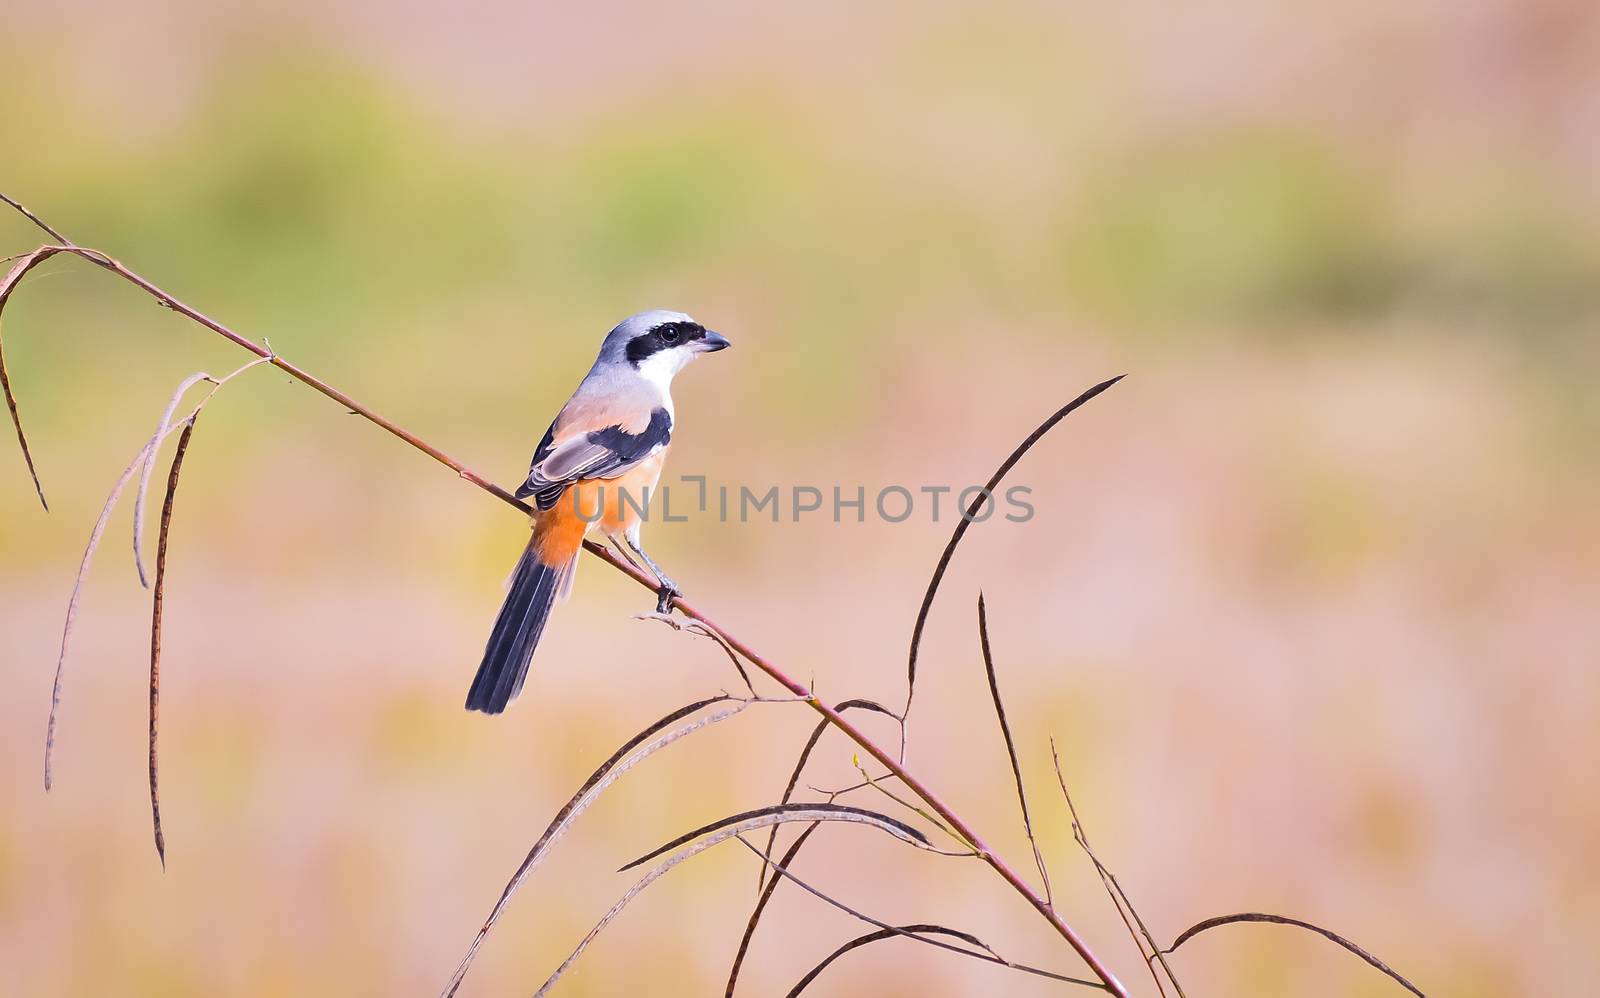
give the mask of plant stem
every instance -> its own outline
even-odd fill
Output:
[[[965,820],[883,748],[807,688],[679,596],[671,602],[682,613],[700,623],[788,691],[802,699],[830,723],[880,763],[972,845],[977,854],[1007,882],[1070,944],[1112,995],[1129,998],[1125,988],[1072,927],[989,846]],[[163,306],[202,325],[270,363],[277,368],[379,426],[454,471],[459,476],[528,515],[532,508],[450,455],[277,354],[268,347],[247,338],[184,303],[100,251],[67,244],[59,251],[77,255],[113,272],[153,296]],[[585,548],[652,591],[657,588],[657,582],[621,560],[596,541],[585,540]],[[33,219],[59,239],[59,234]],[[1,195],[8,204],[17,204]]]

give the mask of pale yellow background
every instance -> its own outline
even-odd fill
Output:
[[[1590,2],[1527,2],[901,5],[813,4],[786,16],[740,4],[604,5],[558,11],[517,4],[7,2],[0,38],[0,190],[509,484],[611,323],[644,306],[688,308],[737,344],[681,376],[675,471],[735,484],[963,485],[980,480],[1039,419],[1093,381],[1126,370],[1132,377],[1057,430],[1014,474],[1035,490],[1036,520],[976,528],[958,556],[928,632],[910,760],[1025,871],[1029,865],[977,655],[972,603],[981,586],[1061,910],[1142,994],[1152,988],[1071,837],[1048,767],[1053,734],[1096,843],[1164,939],[1210,914],[1265,908],[1344,930],[1438,996],[1588,995],[1600,970],[1592,933],[1600,918],[1599,664],[1600,36]],[[6,355],[53,509],[40,512],[7,429],[0,441],[0,992],[22,995],[433,995],[528,845],[595,764],[647,721],[732,681],[715,647],[630,618],[649,596],[592,561],[550,631],[516,709],[490,720],[459,708],[523,528],[501,505],[279,373],[258,371],[220,395],[194,437],[173,534],[164,696],[165,875],[151,850],[144,776],[148,600],[130,566],[127,509],[114,520],[88,585],[65,686],[55,792],[40,789],[41,744],[61,619],[85,538],[107,490],[185,374],[233,367],[244,355],[82,264],[59,260],[25,286],[5,316]],[[646,538],[697,602],[829,698],[904,696],[904,649],[917,602],[950,524],[655,524]],[[586,816],[488,941],[466,994],[529,994],[628,883],[614,867],[698,823],[774,800],[811,719],[801,707],[763,707],[652,760]],[[717,994],[753,896],[753,860],[736,847],[698,857],[635,903],[558,994]],[[821,832],[797,871],[878,916],[976,931],[1009,957],[1075,973],[1073,956],[982,867],[914,854],[853,826]],[[1175,959],[1192,995],[1390,996],[1399,990],[1342,951],[1290,929],[1254,925],[1199,938]],[[894,941],[846,957],[813,986],[817,995],[1060,994],[1062,989]],[[741,995],[777,995],[857,926],[788,888],[756,942]],[[807,782],[828,788],[851,779],[849,747],[830,735]],[[0,256],[32,248],[38,233],[0,217]]]

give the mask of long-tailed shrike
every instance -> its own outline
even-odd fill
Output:
[[[700,354],[725,349],[730,341],[680,312],[653,310],[628,317],[606,336],[593,367],[552,423],[533,456],[528,476],[515,496],[533,500],[532,535],[516,567],[465,703],[468,709],[500,714],[522,688],[533,654],[555,602],[570,592],[583,540],[591,528],[599,528],[627,560],[642,559],[660,583],[658,610],[663,612],[677,588],[642,549],[639,536],[642,513],[659,478],[674,427],[674,409],[669,388],[674,375]]]

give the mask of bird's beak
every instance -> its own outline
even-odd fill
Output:
[[[727,338],[716,332],[707,329],[700,342],[700,352],[715,352],[728,348],[731,344]]]

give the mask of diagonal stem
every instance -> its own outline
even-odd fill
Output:
[[[888,770],[974,847],[975,853],[1032,906],[1077,953],[1111,993],[1121,998],[1130,998],[1124,986],[1091,949],[1083,938],[958,814],[891,754],[807,688],[689,603],[679,595],[671,600],[671,605],[721,638],[726,644],[814,710]],[[529,515],[532,508],[447,453],[272,351],[182,302],[106,254],[62,241],[61,252],[75,254],[113,272],[153,296],[159,304],[204,326],[377,425],[452,470],[460,477]],[[584,548],[650,590],[657,590],[657,581],[624,562],[599,543],[585,539]],[[29,213],[30,217],[53,234],[57,234]],[[16,207],[16,203],[0,194],[0,199]]]

